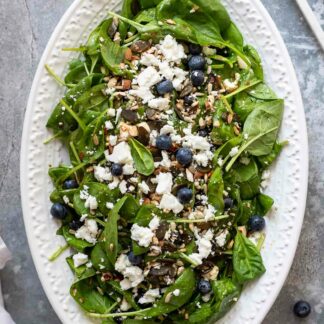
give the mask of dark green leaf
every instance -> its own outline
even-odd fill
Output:
[[[238,231],[235,238],[233,254],[233,266],[236,278],[241,284],[247,281],[252,280],[258,277],[263,274],[265,270],[260,253],[255,245],[247,238],[240,232]]]
[[[224,187],[224,183],[222,177],[222,172],[220,168],[216,168],[208,182],[208,199],[209,203],[215,207],[217,212],[222,212],[224,208],[224,201],[223,197]]]
[[[70,291],[71,295],[75,300],[85,311],[95,313],[103,314],[108,312],[110,308],[113,303],[111,299],[108,297],[99,293],[96,288],[96,284],[95,279],[92,278],[84,280],[78,281],[72,285]]]
[[[68,245],[76,249],[76,250],[80,252],[84,252],[85,249],[94,245],[84,240],[76,238],[73,234],[69,233],[69,226],[67,225],[62,228],[62,233]]]
[[[135,139],[131,139],[130,138],[129,143],[131,150],[132,157],[133,157],[136,170],[141,174],[148,176],[152,174],[154,170],[154,162],[152,154],[145,146],[136,140]]]
[[[253,110],[246,120],[244,127],[244,132],[248,137],[248,141],[252,143],[247,147],[246,151],[253,155],[258,156],[265,155],[271,153],[277,137],[282,118],[284,105],[284,101],[279,99],[273,101],[261,103]]]

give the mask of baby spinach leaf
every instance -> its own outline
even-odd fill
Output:
[[[237,27],[233,22],[231,22],[228,28],[224,31],[222,35],[223,35],[224,39],[229,41],[233,44],[236,45],[239,49],[243,50],[244,41],[243,37],[241,33]]]
[[[253,110],[246,120],[244,127],[244,134],[248,135],[248,140],[251,142],[247,148],[246,151],[253,155],[258,156],[265,155],[271,153],[277,137],[282,118],[284,106],[284,101],[280,99],[272,101],[261,103]],[[250,140],[254,140],[253,142]]]
[[[237,285],[230,279],[225,279],[214,281],[212,283],[212,288],[217,302],[216,303],[215,308],[214,306],[215,311],[213,315],[212,320],[216,321],[225,315],[237,300],[240,294],[241,288]]]
[[[164,314],[169,313],[179,308],[183,305],[189,301],[196,287],[196,280],[194,270],[188,267],[180,276],[175,282],[175,283],[168,287],[160,300],[156,302],[156,306],[149,309],[142,315],[149,317],[155,317]],[[180,290],[179,296],[172,295],[170,301],[166,300],[169,295],[176,289]]]
[[[63,136],[67,136],[71,129],[75,128],[76,124],[74,119],[68,112],[64,110],[62,103],[61,102],[57,104],[48,120],[46,127],[47,127],[53,130],[55,134],[60,134]],[[95,83],[97,82],[98,78],[101,78],[103,76],[100,74],[91,74],[83,79],[74,87],[68,90],[66,94],[62,100],[68,104],[73,106],[76,100]]]
[[[152,174],[154,170],[154,162],[152,154],[145,146],[136,140],[135,139],[131,139],[130,138],[129,143],[131,149],[131,153],[134,160],[135,167],[138,172],[143,175],[148,176]]]
[[[113,303],[113,301],[108,297],[99,293],[96,288],[96,281],[92,278],[87,279],[78,281],[71,286],[70,291],[71,295],[74,299],[85,311],[89,312],[93,312],[101,314],[104,314],[108,312]]]
[[[114,269],[113,265],[110,262],[104,249],[104,245],[101,241],[95,245],[91,252],[90,258],[94,269],[102,271],[102,270],[109,271],[113,271]]]
[[[117,258],[118,248],[118,230],[117,223],[120,217],[119,213],[122,208],[128,199],[132,199],[128,195],[118,200],[114,207],[110,212],[105,228],[102,234],[100,239],[104,244],[108,259],[114,265]]]
[[[256,213],[259,215],[264,216],[269,212],[272,207],[274,203],[274,201],[270,196],[260,193],[256,198],[257,202],[256,207]]]
[[[283,149],[288,143],[289,142],[284,142],[280,143],[276,142],[272,150],[268,155],[260,156],[257,157],[258,162],[260,163],[263,168],[268,168],[276,159],[279,155]]]
[[[110,190],[105,184],[96,182],[86,182],[82,185],[85,185],[88,187],[88,193],[93,196],[96,197],[98,205],[98,209],[103,215],[107,215],[109,213],[109,209],[106,206],[107,202],[113,202],[117,200],[119,196],[119,189]],[[74,194],[73,200],[73,204],[76,212],[81,216],[84,214],[88,214],[89,212],[88,208],[85,207],[85,200],[81,200],[80,195],[80,190],[83,190],[83,186],[82,186],[79,191]]]
[[[259,80],[263,80],[264,79],[264,75],[263,70],[261,59],[256,49],[250,45],[246,45],[243,50],[245,54],[248,58],[251,63],[251,66],[253,70],[255,77],[259,79]]]
[[[204,323],[208,321],[208,320],[212,315],[214,311],[214,300],[210,301],[210,302],[202,304],[199,309],[196,309],[189,317],[189,323]]]
[[[88,268],[86,265],[82,265],[78,267],[76,267],[74,266],[74,262],[72,257],[67,257],[66,260],[70,268],[73,272],[77,278],[78,282],[79,280],[83,280],[89,278],[90,278],[96,275],[96,271],[91,267],[92,268]]]
[[[241,198],[245,200],[253,198],[259,191],[260,184],[261,180],[259,174],[257,165],[253,159],[251,159],[249,164],[245,165],[241,164],[236,167],[238,168],[233,169],[232,175],[235,180],[240,186],[240,190]]]
[[[278,98],[271,88],[264,83],[259,83],[254,87],[250,89],[247,90],[247,93],[252,97],[256,99],[268,101],[274,100],[278,99]]]
[[[223,198],[224,184],[222,176],[222,172],[220,168],[216,168],[208,182],[208,199],[209,203],[215,207],[217,211],[218,212],[222,212],[224,208],[224,200]]]
[[[117,44],[111,41],[107,44],[101,44],[101,53],[103,61],[105,65],[108,69],[111,72],[115,75],[123,76],[123,75],[127,74],[127,70],[122,70],[120,67],[120,63],[124,62],[125,49],[121,47]]]
[[[260,253],[255,245],[246,237],[242,233],[238,231],[235,238],[233,254],[233,266],[236,278],[238,282],[243,283],[247,281],[252,280],[258,277],[263,274],[265,270]]]
[[[219,158],[223,159],[223,158],[227,157],[233,147],[240,145],[240,144],[242,141],[242,137],[240,136],[236,137],[235,137],[226,142],[215,151],[213,159],[213,163],[214,167],[218,167],[219,166],[218,161]]]
[[[154,8],[163,0],[139,0],[140,5],[142,9],[153,8]]]
[[[96,85],[87,91],[75,102],[75,109],[81,113],[84,112],[88,110],[97,110],[102,111],[102,109],[100,109],[103,105],[103,103],[108,102],[108,98],[103,92],[103,90],[108,86],[105,84],[98,84],[100,85]]]
[[[132,196],[130,195],[126,195],[127,198],[124,203],[120,209],[119,213],[121,217],[122,217],[128,221],[132,221],[137,216],[139,208],[139,204],[137,200]]]
[[[135,301],[131,292],[123,290],[120,286],[120,283],[116,281],[111,281],[113,280],[107,282],[107,284],[111,287],[119,294],[123,296],[126,300],[134,309],[139,310],[140,308]]]
[[[85,249],[94,245],[84,240],[76,238],[74,235],[69,232],[69,227],[70,226],[66,225],[62,227],[62,234],[66,241],[68,245],[74,248],[78,251],[80,252],[84,252]]]

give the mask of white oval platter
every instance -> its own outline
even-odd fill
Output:
[[[261,323],[275,300],[285,280],[294,257],[303,219],[307,189],[308,160],[307,136],[304,112],[299,88],[291,60],[281,37],[274,23],[260,1],[250,0],[223,0],[230,14],[242,32],[247,43],[254,45],[260,52],[264,65],[267,81],[281,98],[285,99],[285,113],[280,138],[289,140],[289,144],[272,170],[272,176],[267,192],[275,198],[276,207],[267,219],[266,238],[262,253],[267,271],[260,279],[248,285],[244,290],[241,297],[235,306],[220,322],[225,323],[248,324]],[[63,323],[91,323],[69,295],[69,288],[73,278],[63,255],[54,263],[48,262],[48,256],[60,245],[64,244],[63,239],[55,234],[59,224],[51,218],[49,212],[50,206],[49,195],[52,189],[52,185],[47,174],[48,166],[57,164],[67,159],[67,155],[60,143],[56,142],[46,146],[42,142],[51,135],[44,126],[55,104],[63,94],[64,90],[47,74],[44,68],[46,62],[62,77],[66,71],[68,61],[77,55],[60,51],[65,47],[76,47],[85,41],[91,30],[105,17],[108,10],[116,11],[120,8],[121,0],[75,0],[62,18],[51,37],[41,60],[32,86],[25,118],[21,149],[21,191],[24,220],[30,248],[43,287],[52,306]]]

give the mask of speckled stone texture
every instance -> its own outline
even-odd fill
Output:
[[[24,113],[31,84],[38,62],[53,29],[72,0],[0,0],[0,20],[1,24],[0,41],[0,117],[0,233],[13,254],[13,259],[0,274],[6,307],[17,324],[34,324],[38,323],[55,324],[60,322],[49,304],[38,279],[31,257],[25,234],[20,204],[19,183],[19,160],[20,140]],[[324,97],[324,55],[303,18],[294,0],[262,0],[276,23],[285,41],[293,61],[297,74],[304,101],[307,120],[310,148],[310,169],[308,201],[303,230],[294,263],[286,283],[275,304],[265,320],[265,324],[298,323],[292,312],[292,305],[299,299],[306,299],[311,303],[313,310],[308,319],[299,321],[305,323],[324,323],[324,220],[323,216],[324,204],[324,137],[323,129],[324,119],[323,115]],[[310,0],[310,4],[324,28],[324,0]]]

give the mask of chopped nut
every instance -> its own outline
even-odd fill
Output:
[[[176,25],[176,22],[175,21],[171,19],[167,19],[166,22],[170,25]]]
[[[247,234],[247,230],[245,226],[239,226],[238,229],[245,237]]]
[[[124,54],[125,59],[129,61],[132,60],[132,50],[129,48],[127,48]]]
[[[235,124],[233,127],[234,132],[236,135],[240,135],[240,130]]]
[[[93,138],[93,141],[94,145],[98,146],[99,144],[99,140],[97,135],[95,134],[94,133],[92,140]]]
[[[203,274],[203,278],[207,280],[216,280],[219,273],[219,268],[216,266],[215,266],[207,273]]]
[[[228,114],[227,117],[227,123],[230,124],[231,124],[231,123],[233,119],[233,114]]]
[[[131,80],[123,80],[122,83],[122,89],[125,90],[129,90],[131,87]]]
[[[137,41],[131,45],[131,49],[132,51],[137,53],[141,53],[147,50],[151,47],[151,43],[148,41],[139,40]]]
[[[164,301],[166,302],[164,303],[169,303],[170,302],[173,295],[173,292],[169,292],[166,296]]]

